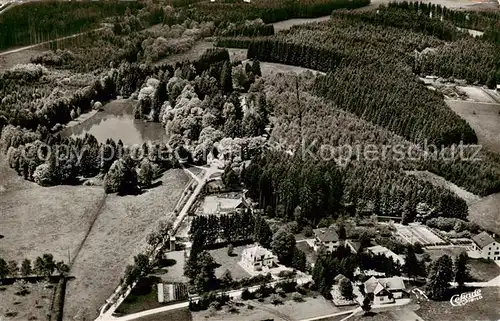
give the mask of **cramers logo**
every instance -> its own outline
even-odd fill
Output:
[[[460,295],[456,294],[451,297],[450,302],[452,306],[463,306],[471,302],[479,300],[483,298],[480,289],[477,289],[472,292],[468,292],[460,294]]]

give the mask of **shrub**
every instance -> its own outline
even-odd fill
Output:
[[[303,230],[304,236],[309,237],[313,236],[313,230],[310,226],[306,226]]]
[[[242,300],[249,300],[254,298],[254,294],[247,289],[249,288],[244,288],[242,292],[241,297]]]
[[[272,294],[270,298],[271,303],[275,305],[282,304],[283,302],[282,298],[276,294]]]
[[[303,300],[302,295],[299,293],[293,293],[292,295],[292,299],[297,302],[302,302]]]

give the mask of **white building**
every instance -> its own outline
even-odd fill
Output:
[[[315,237],[314,245],[313,247],[314,251],[318,251],[322,247],[324,247],[328,253],[332,253],[335,250],[340,246],[340,241],[338,235],[334,229],[328,228],[319,228],[313,230]]]
[[[387,248],[379,245],[375,245],[366,249],[376,255],[378,254],[382,254],[389,258],[391,258],[396,262],[397,262],[402,266],[404,265],[405,261],[403,257],[393,252]]]
[[[364,283],[365,293],[370,299],[374,304],[394,303],[396,299],[402,298],[406,293],[406,288],[403,280],[401,277],[381,278],[378,279],[373,276]]]
[[[273,267],[277,264],[277,257],[270,251],[266,249],[259,245],[255,245],[244,249],[242,253],[241,264],[250,269],[254,271],[265,271]]]
[[[500,243],[495,240],[492,236],[485,232],[482,232],[472,238],[474,245],[474,250],[478,251],[481,257],[485,259],[500,260]]]

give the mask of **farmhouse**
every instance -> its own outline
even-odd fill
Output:
[[[314,247],[314,251],[318,251],[323,246],[329,254],[330,253],[340,246],[340,243],[338,235],[334,229],[328,228],[319,228],[313,230],[315,236]]]
[[[404,265],[405,261],[403,257],[393,252],[387,248],[379,245],[375,245],[366,249],[376,255],[378,254],[382,254],[389,258],[391,258],[396,262],[398,262],[401,266]]]
[[[270,251],[264,248],[259,245],[256,245],[251,247],[244,249],[242,253],[241,264],[250,269],[254,271],[260,271],[267,270],[271,268],[276,265],[277,261],[277,257]]]
[[[364,285],[365,292],[366,294],[374,304],[394,303],[396,299],[402,298],[406,293],[406,288],[403,280],[401,277],[381,278],[378,279],[373,276],[365,282]]]
[[[486,232],[482,232],[472,238],[474,245],[474,250],[478,251],[482,258],[494,260],[500,260],[500,243],[498,242],[491,236]]]

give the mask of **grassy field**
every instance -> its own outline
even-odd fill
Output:
[[[500,193],[497,193],[484,198],[477,202],[469,206],[469,219],[477,224],[482,228],[488,230],[497,234],[500,234],[500,222],[498,219],[500,216]]]
[[[15,285],[3,286],[0,287],[0,320],[16,321],[39,320],[47,320],[50,310],[51,298],[55,289],[52,285],[48,288],[41,284],[35,283],[30,284],[29,295],[21,296],[15,294],[17,291]]]
[[[478,138],[479,144],[483,145],[483,147],[495,152],[500,152],[500,104],[482,103],[463,101],[447,101],[447,103],[453,111],[454,110],[459,115],[466,120],[475,131]]]
[[[207,310],[206,311],[194,312],[192,314],[192,321],[241,321],[243,320],[248,321],[254,321],[271,320],[280,321],[284,319],[277,317],[271,313],[267,311],[260,310],[253,308],[249,308],[245,305],[246,306],[238,308],[238,313],[231,313],[224,310],[217,311],[213,313]],[[176,321],[178,319],[170,319]],[[168,320],[167,318],[162,320]],[[146,320],[149,321],[154,321],[152,320]]]
[[[143,317],[136,319],[136,321],[164,321],[168,320],[179,321],[192,321],[193,319],[192,314],[189,310],[188,308],[180,308],[182,309],[178,309],[165,312],[156,314],[155,315]]]
[[[427,320],[454,321],[459,320],[463,321],[468,320],[498,320],[500,316],[500,306],[498,303],[500,296],[500,287],[486,287],[481,289],[482,299],[469,303],[463,306],[452,307],[448,300],[439,302],[435,301],[430,301],[421,303],[419,308],[416,312],[422,319]]]
[[[446,254],[447,255],[453,258],[454,257],[465,251],[465,249],[464,248],[460,248],[456,247],[458,248],[452,248],[432,249],[426,249],[425,252],[428,253],[433,261]]]
[[[106,202],[79,255],[76,259],[71,272],[77,278],[67,283],[66,302],[64,310],[64,320],[71,320],[76,315],[86,315],[90,318],[95,317],[98,309],[119,283],[127,264],[132,263],[133,255],[137,254],[140,247],[149,231],[156,226],[158,220],[171,212],[189,179],[182,170],[177,169],[167,171],[162,178],[163,184],[138,196],[123,196],[109,195]]]
[[[33,183],[25,181],[12,170],[8,168],[2,162],[4,166],[0,166],[0,179],[4,191],[0,193],[0,211],[2,222],[2,229],[1,234],[5,237],[1,239],[0,256],[6,260],[15,260],[20,261],[26,257],[32,260],[45,253],[52,253],[55,259],[68,262],[68,254],[73,258],[92,223],[96,209],[105,197],[103,189],[99,187],[69,186],[41,187]]]
[[[217,277],[221,277],[226,270],[226,269],[230,271],[233,279],[240,279],[244,277],[251,277],[238,263],[241,259],[241,254],[243,250],[247,246],[237,246],[239,247],[234,247],[233,256],[227,256],[227,248],[223,248],[219,249],[211,250],[209,252],[215,260],[220,265],[215,272]]]
[[[469,259],[467,263],[472,277],[479,281],[489,281],[494,278],[500,275],[500,268],[495,262],[476,259]]]
[[[273,309],[288,316],[294,320],[299,320],[317,317],[324,315],[332,314],[356,308],[354,307],[349,307],[343,308],[335,307],[332,302],[327,300],[323,296],[319,295],[315,297],[304,297],[303,302],[295,302],[289,298],[284,300],[283,304],[275,305],[267,302],[261,305],[268,309]]]

